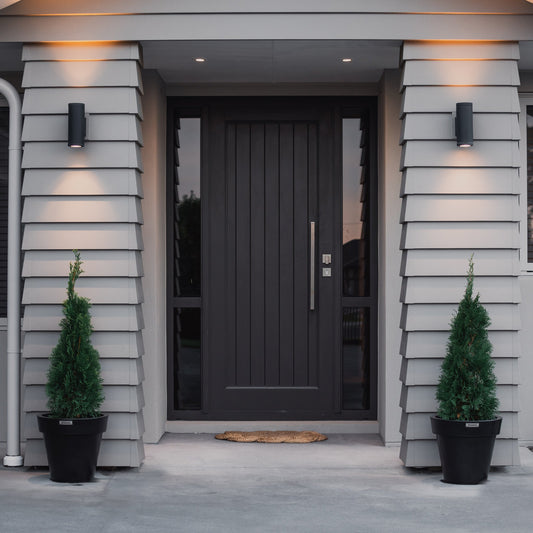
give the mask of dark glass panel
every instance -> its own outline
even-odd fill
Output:
[[[176,169],[176,211],[175,215],[177,224],[175,250],[177,262],[176,285],[176,295],[186,297],[199,297],[201,293],[201,213],[200,190],[200,118],[182,118],[179,122],[180,127],[177,131],[176,143],[179,157]]]
[[[176,337],[174,359],[174,408],[178,410],[194,410],[201,409],[201,311],[197,308],[180,308],[174,312]]]
[[[342,324],[343,332],[342,392],[342,405],[344,410],[365,410],[369,408],[369,338],[369,308],[345,307],[343,311],[343,320]]]
[[[347,118],[342,120],[343,128],[343,252],[343,295],[349,297],[368,296],[368,280],[367,267],[368,255],[367,250],[368,240],[366,235],[368,214],[366,173],[367,169],[365,153],[366,148],[365,131],[361,129],[361,120],[357,118]]]

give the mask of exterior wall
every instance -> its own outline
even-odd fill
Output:
[[[379,432],[386,445],[400,444],[401,436],[399,432],[401,413],[398,400],[402,389],[399,379],[401,360],[399,349],[401,337],[400,323],[401,309],[400,297],[401,279],[398,274],[400,270],[401,256],[399,245],[401,234],[401,227],[398,223],[400,218],[401,204],[400,198],[401,176],[400,169],[401,149],[398,142],[401,130],[400,112],[401,108],[400,83],[400,71],[386,71],[381,81],[379,101],[379,124],[378,128],[379,142],[379,174],[378,197],[379,219],[378,227],[379,235],[379,309],[378,342],[378,412]]]
[[[164,433],[167,416],[167,400],[166,393],[167,373],[166,350],[166,171],[166,97],[163,84],[156,71],[143,71],[144,92],[143,101],[144,118],[142,127],[144,142],[142,153],[144,169],[143,180],[144,197],[142,204],[144,223],[143,229],[144,243],[143,262],[145,274],[143,285],[145,300],[143,306],[143,314],[145,318],[145,328],[143,334],[146,354],[143,359],[145,374],[144,390],[146,402],[144,413],[146,428],[144,440],[151,443],[158,441]]]
[[[24,68],[23,139],[24,144],[23,223],[23,303],[25,307],[23,326],[24,433],[27,440],[25,465],[46,465],[44,446],[37,428],[35,413],[46,410],[45,385],[49,354],[57,341],[69,262],[73,259],[72,248],[80,249],[85,271],[77,286],[81,294],[92,301],[93,343],[100,353],[103,373],[105,401],[102,410],[109,415],[109,424],[103,440],[99,460],[99,466],[138,466],[143,458],[143,392],[142,293],[141,182],[141,100],[140,53],[137,44],[104,43],[85,45],[25,45],[23,51]],[[69,149],[66,142],[67,128],[66,114],[69,102],[84,102],[88,114],[88,141],[83,149]]]
[[[436,466],[440,464],[436,444],[431,433],[429,415],[436,410],[435,391],[441,360],[444,356],[450,319],[464,291],[468,258],[474,253],[476,279],[475,284],[492,320],[490,335],[493,344],[501,412],[503,416],[502,430],[495,446],[493,465],[518,464],[518,368],[520,320],[518,306],[520,291],[518,280],[519,264],[519,198],[518,169],[520,162],[518,143],[518,45],[511,43],[430,43],[406,42],[403,49],[402,214],[402,327],[402,437],[401,458],[407,466]],[[456,102],[472,101],[474,109],[474,148],[462,150],[456,147],[452,118]]]

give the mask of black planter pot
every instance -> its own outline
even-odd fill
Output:
[[[431,420],[432,432],[436,434],[443,475],[443,482],[458,484],[477,484],[487,479],[492,457],[496,435],[500,432],[502,418],[498,417],[493,420],[466,422],[446,420],[433,416]]]
[[[106,430],[108,415],[92,418],[66,419],[51,418],[48,414],[38,415],[38,429],[43,433],[50,473],[50,480],[58,482],[87,482],[93,479],[95,472],[102,434]]]

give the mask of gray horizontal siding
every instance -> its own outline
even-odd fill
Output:
[[[518,45],[509,46],[509,43],[485,42],[470,42],[466,47],[464,42],[444,42],[434,43],[410,41],[404,47],[402,51],[402,57],[403,61],[412,60],[452,60],[456,59],[465,60],[499,60],[503,59],[514,60],[518,60],[520,56]],[[475,65],[475,68],[479,67],[477,61]],[[468,63],[471,67],[473,63]]]
[[[141,359],[113,359],[101,358],[102,377],[106,386],[111,385],[129,385],[136,386],[141,384],[144,379],[143,367]],[[23,382],[26,385],[46,385],[46,376],[49,366],[49,358],[26,358]]]
[[[402,362],[400,378],[403,384],[407,386],[428,385],[437,385],[439,378],[442,359],[430,358],[426,359],[416,358],[413,359],[403,358]],[[517,383],[519,376],[518,360],[515,358],[494,358],[495,374],[499,385]]]
[[[76,284],[77,292],[82,296],[90,297],[92,305],[101,304],[138,304],[143,302],[143,292],[140,278],[124,277],[113,277],[91,278],[84,276]],[[63,302],[66,296],[66,278],[47,278],[33,277],[27,279],[24,288],[22,303],[45,304],[59,304]]]
[[[85,109],[87,114],[133,114],[139,116],[142,120],[141,93],[135,88],[96,87],[94,88],[50,88],[26,89],[22,109],[23,115],[32,115],[65,114],[68,110],[67,103],[72,102],[85,102]]]
[[[117,42],[110,46],[109,43],[86,43],[81,47],[70,47],[60,43],[56,44],[51,43],[44,47],[39,44],[28,44],[24,46],[22,53],[22,60],[26,62],[41,61],[60,61],[64,60],[77,61],[97,60],[97,61],[120,60],[126,60],[141,61],[141,51],[139,47],[136,43],[123,43]]]
[[[521,164],[521,159],[518,141],[513,140],[499,141],[480,141],[476,140],[473,147],[469,149],[459,150],[455,141],[430,141],[416,140],[405,143],[402,155],[401,167],[424,167],[428,168],[452,166],[457,167],[514,167],[518,168]]]
[[[107,143],[95,141],[87,144],[83,150],[73,150],[64,142],[30,142],[25,144],[22,161],[23,169],[38,168],[56,168],[61,161],[61,166],[70,167],[82,166],[86,168],[130,168],[142,170],[141,156],[139,146],[131,141]]]
[[[417,331],[403,332],[400,350],[400,354],[406,358],[443,358],[446,353],[446,348],[449,334],[448,330],[438,331],[431,330],[429,331]],[[493,356],[496,358],[515,358],[519,357],[521,348],[518,337],[513,330],[509,331],[495,330],[497,331],[489,331],[488,335],[493,347]]]
[[[137,250],[84,250],[83,263],[84,277],[107,277],[114,278],[126,275],[135,278],[141,277],[143,272],[141,252]],[[72,257],[72,252],[64,250],[29,250],[24,255],[22,271],[22,276],[26,278],[37,277],[65,277],[65,266]],[[82,277],[79,283],[85,282]]]
[[[23,196],[60,196],[64,195],[71,196],[128,195],[143,198],[143,191],[140,172],[135,169],[116,168],[110,169],[70,169],[26,169],[22,191]]]
[[[458,60],[448,60],[444,62],[418,60],[406,62],[403,71],[402,82],[403,86],[434,86],[457,85],[478,85],[481,78],[485,86],[517,86],[520,84],[517,61],[500,60],[478,61],[474,70],[470,61]]]
[[[520,221],[520,213],[518,196],[514,195],[503,196],[489,195],[447,195],[443,194],[427,195],[408,195],[402,205],[401,222],[411,222],[424,221],[428,222],[441,221],[516,221]]]
[[[88,137],[93,141],[134,141],[142,146],[143,142],[142,132],[139,117],[135,115],[116,115],[95,114],[87,116]],[[40,141],[55,141],[60,140],[67,143],[68,133],[68,117],[64,115],[29,115],[24,122],[22,136],[23,142]]]
[[[98,351],[101,358],[130,358],[134,359],[142,357],[144,353],[144,348],[142,336],[140,331],[125,332],[123,331],[95,331],[92,335],[91,340],[93,345]],[[57,343],[59,336],[59,332],[55,331],[26,331],[23,343],[23,352],[24,358],[48,358],[52,350]]]
[[[430,168],[411,167],[405,169],[402,175],[402,182],[401,195],[436,194],[520,194],[519,172],[518,168],[482,168],[448,167],[440,168],[436,167]]]
[[[142,446],[144,398],[142,388],[144,377],[142,358],[144,351],[142,339],[143,320],[142,257],[142,135],[140,126],[142,85],[138,45],[106,43],[85,46],[28,45],[24,47],[25,66],[23,84],[26,89],[23,108],[25,119],[23,133],[24,147],[23,166],[25,170],[22,247],[25,253],[23,263],[24,288],[23,292],[25,341],[23,346],[25,433],[28,440],[25,462],[28,466],[46,464],[41,437],[36,428],[35,415],[46,410],[45,386],[49,355],[57,342],[68,273],[68,263],[73,260],[72,249],[80,249],[84,272],[77,284],[78,293],[90,299],[93,330],[92,341],[100,355],[105,399],[102,410],[109,415],[109,430],[104,434],[99,464],[111,466],[139,466],[144,456]],[[72,151],[66,144],[68,102],[84,102],[88,113],[86,146],[82,149]]]
[[[446,354],[450,323],[464,292],[469,258],[473,255],[475,266],[475,288],[490,317],[489,337],[492,342],[500,410],[504,420],[493,458],[493,464],[509,465],[518,463],[518,394],[520,345],[518,341],[520,289],[519,282],[520,164],[518,118],[518,46],[511,43],[430,43],[406,42],[403,49],[402,108],[403,127],[400,141],[402,145],[401,273],[403,277],[400,298],[402,305],[400,325],[403,331],[400,351],[402,358],[401,373],[402,443],[400,456],[407,466],[436,466],[440,464],[429,418],[438,408],[435,396],[442,361]],[[455,103],[463,101],[472,101],[474,113],[474,147],[460,150],[456,144],[454,126]]]
[[[22,250],[70,250],[74,249],[87,250],[143,250],[142,232],[139,225],[126,223],[107,224],[103,223],[81,223],[73,224],[39,223],[41,224],[26,224],[23,229]]]
[[[144,323],[141,305],[92,305],[91,309],[92,323],[94,330],[99,331],[136,331],[144,328]],[[36,305],[27,303],[26,306],[23,321],[23,329],[26,331],[54,331],[59,330],[59,323],[63,315],[61,305]]]
[[[400,298],[402,302],[407,304],[426,303],[450,303],[454,304],[459,301],[464,293],[466,283],[464,277],[427,277],[404,278]],[[474,291],[480,293],[480,300],[483,304],[492,303],[520,303],[520,289],[517,277],[479,277],[475,278]]]
[[[22,87],[85,87],[89,86],[102,87],[109,87],[113,86],[122,87],[127,86],[138,88],[142,91],[142,82],[139,64],[133,61],[125,60],[109,60],[104,62],[87,60],[80,62],[75,61],[68,65],[68,69],[64,67],[64,64],[53,60],[48,61],[28,62],[25,67],[22,82]]]
[[[406,115],[402,124],[402,134],[401,141],[412,140],[455,140],[455,112],[449,113],[414,113]],[[514,114],[474,113],[473,120],[474,131],[478,140],[491,140],[510,139],[519,140],[520,136],[518,117]]]
[[[479,113],[519,113],[520,109],[517,91],[515,87],[463,87],[459,86],[441,87],[417,87],[406,87],[403,94],[403,113],[436,113],[440,112],[449,113],[455,112],[455,103],[460,102],[475,102],[474,112]]]
[[[113,196],[107,197],[103,196],[53,197],[48,196],[44,197],[27,197],[22,213],[22,223],[46,222],[63,222],[67,223],[90,222],[105,222],[109,223],[122,222],[141,224],[143,223],[140,199],[132,196]]]
[[[465,272],[464,267],[473,253],[477,276],[517,276],[519,272],[519,249],[483,249],[475,250],[453,249],[413,249],[404,251],[401,274],[408,277],[427,276],[459,276],[464,279]]]

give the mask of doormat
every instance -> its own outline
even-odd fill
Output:
[[[239,442],[244,442],[249,443],[253,442],[264,443],[307,443],[327,440],[328,437],[320,433],[312,431],[253,431],[249,432],[243,431],[227,431],[223,433],[215,435],[215,439]]]

